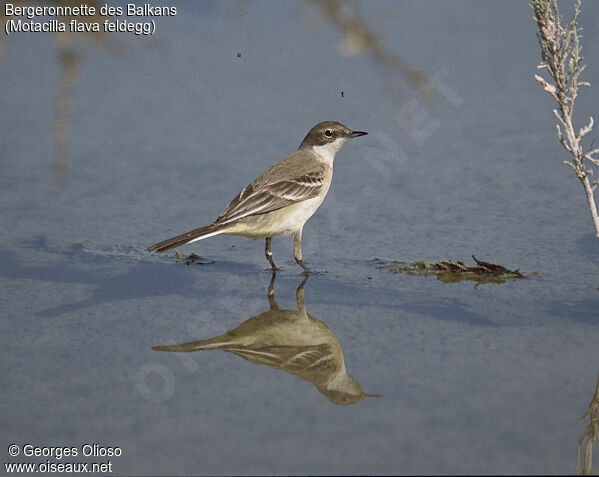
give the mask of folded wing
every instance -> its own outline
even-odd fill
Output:
[[[216,224],[225,224],[248,216],[270,212],[292,204],[306,200],[317,196],[325,183],[325,175],[324,170],[315,170],[295,177],[264,184],[259,184],[255,181],[242,190],[228,205],[216,220]]]

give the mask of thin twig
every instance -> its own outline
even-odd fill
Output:
[[[586,67],[583,63],[580,29],[576,21],[580,13],[581,0],[575,2],[572,20],[565,26],[562,25],[562,18],[559,12],[557,0],[532,0],[530,5],[534,12],[538,29],[537,36],[541,50],[542,63],[537,68],[547,71],[553,82],[535,74],[535,80],[558,102],[558,109],[552,110],[558,121],[557,132],[559,142],[572,156],[572,161],[564,161],[575,173],[583,186],[598,240],[599,238],[599,217],[593,191],[597,188],[597,181],[591,183],[589,177],[594,172],[587,164],[599,165],[599,160],[592,156],[599,153],[599,148],[584,154],[581,143],[582,138],[592,130],[595,121],[591,117],[588,124],[578,130],[576,134],[573,122],[574,106],[580,86],[591,86],[588,82],[579,81],[579,77]]]

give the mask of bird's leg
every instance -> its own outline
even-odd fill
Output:
[[[271,240],[270,236],[266,238],[265,247],[265,255],[271,266],[271,271],[272,269],[273,273],[279,270],[276,266],[272,257]]]
[[[302,229],[301,229],[293,234],[294,244],[294,257],[296,261],[304,270],[305,275],[311,273],[304,263],[302,259],[301,241]]]
[[[274,272],[273,271],[271,278],[267,291],[267,295],[269,299],[274,297],[275,292],[274,285],[276,277],[276,273]]]
[[[279,309],[278,305],[275,299],[275,292],[274,285],[276,276],[276,272],[274,271],[273,270],[272,275],[267,291],[267,296],[269,301],[270,309],[271,311]]]
[[[304,286],[307,281],[309,277],[309,273],[305,273],[305,276],[303,280],[296,290],[296,300],[298,309],[303,315],[307,313],[306,312],[304,297]]]

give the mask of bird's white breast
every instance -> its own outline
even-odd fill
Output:
[[[312,151],[324,162],[332,169],[334,160],[336,154],[343,146],[348,139],[347,137],[341,137],[332,142],[322,145],[312,146]]]

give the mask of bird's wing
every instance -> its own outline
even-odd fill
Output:
[[[231,201],[215,222],[219,224],[225,224],[248,216],[270,212],[292,204],[306,200],[317,196],[326,182],[325,168],[320,167],[313,170],[289,176],[279,180],[265,182],[259,178],[246,187]]]
[[[249,361],[259,364],[281,369],[288,372],[296,375],[306,373],[329,373],[337,369],[339,365],[330,346],[326,344],[320,344],[309,346],[269,346],[253,349],[239,346],[223,347],[222,349],[235,354]]]

